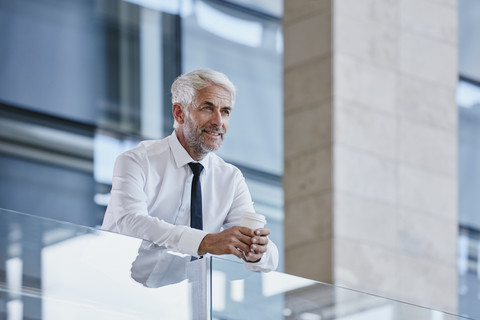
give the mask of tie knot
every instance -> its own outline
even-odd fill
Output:
[[[188,164],[192,170],[194,174],[194,176],[199,176],[202,171],[204,167],[200,163],[196,162],[190,162]]]

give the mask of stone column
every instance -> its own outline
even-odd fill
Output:
[[[455,102],[455,90],[457,78],[457,5],[455,0],[285,0],[284,21],[284,101],[285,165],[284,172],[285,206],[285,271],[294,274],[450,312],[456,312],[457,302],[456,242],[457,238],[457,108]]]

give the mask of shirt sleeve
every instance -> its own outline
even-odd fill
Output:
[[[194,256],[198,256],[198,248],[200,243],[207,232],[190,228],[188,226],[174,225],[156,217],[153,217],[148,214],[147,201],[147,197],[144,191],[145,179],[145,169],[143,165],[144,162],[140,154],[132,152],[127,152],[120,155],[117,159],[114,168],[112,183],[111,197],[104,218],[102,229],[119,233],[150,241],[160,246],[163,246],[172,250]]]
[[[279,259],[278,249],[274,243],[269,239],[267,246],[267,251],[258,262],[250,263],[252,262],[245,262],[244,264],[246,269],[253,271],[257,271],[266,272],[274,271],[278,267],[278,263]]]
[[[255,211],[249,190],[244,178],[240,171],[238,171],[235,180],[236,186],[236,190],[231,209],[225,221],[224,227],[226,228],[240,224],[241,217],[244,212],[255,212]],[[253,263],[245,261],[245,268],[249,270],[267,272],[275,270],[278,266],[279,259],[278,248],[269,238],[269,242],[267,245],[267,250],[260,260],[260,261]]]
[[[233,182],[235,186],[233,200],[229,211],[225,219],[224,224],[224,229],[232,226],[240,225],[241,217],[244,212],[255,212],[253,202],[248,187],[242,174],[237,168],[234,177]]]

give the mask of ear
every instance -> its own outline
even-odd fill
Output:
[[[182,124],[184,123],[185,119],[185,113],[182,105],[178,103],[174,103],[172,107],[172,110],[173,116],[177,123]]]

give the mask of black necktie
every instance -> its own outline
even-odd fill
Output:
[[[203,166],[199,163],[191,162],[187,165],[189,165],[194,175],[192,183],[191,194],[191,224],[190,222],[191,227],[202,230],[203,229],[202,214],[202,200],[200,178],[200,174],[203,170]]]

